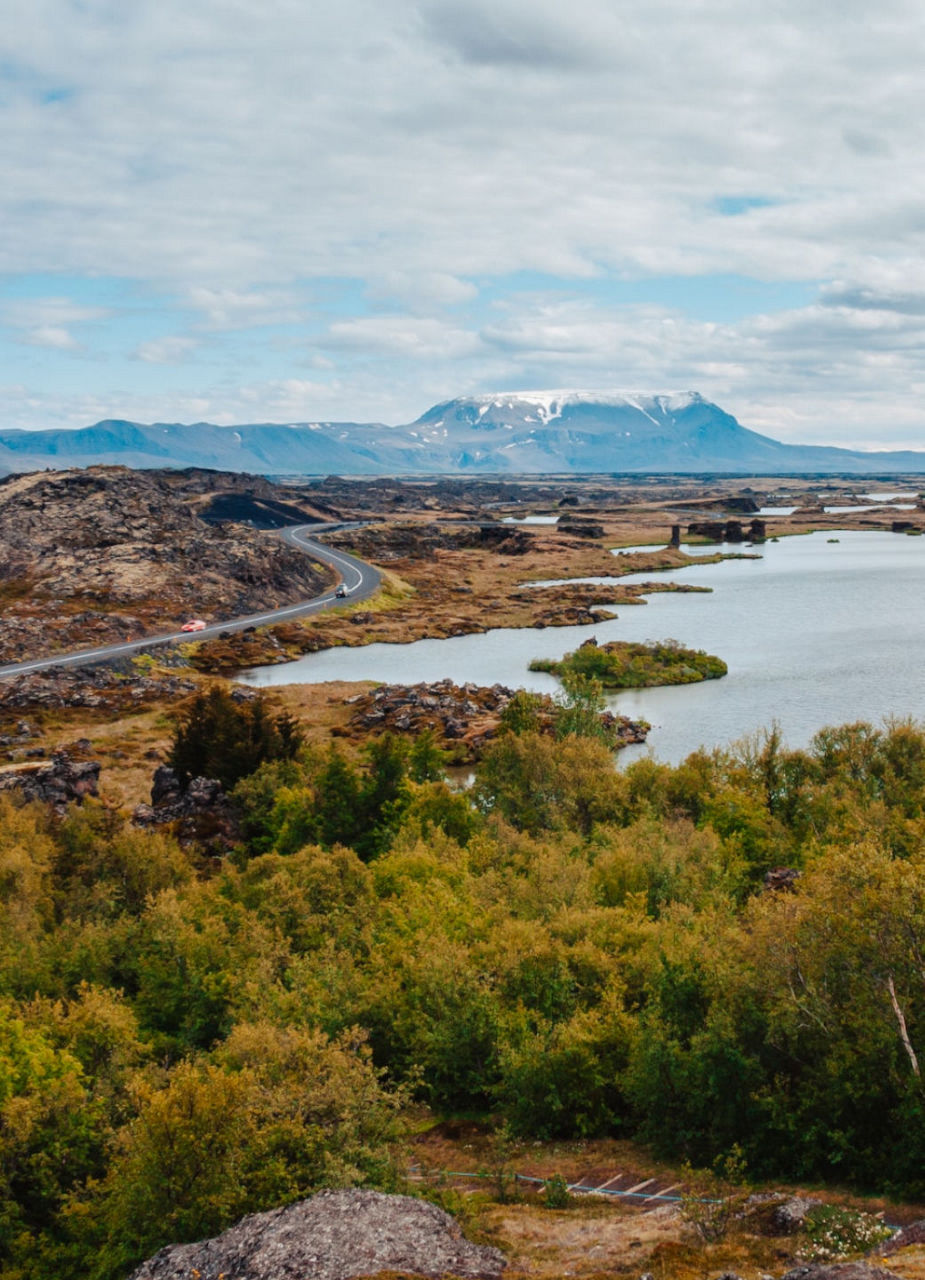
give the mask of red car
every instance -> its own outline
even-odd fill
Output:
[[[191,619],[182,625],[181,632],[198,632],[204,630],[207,625],[206,621],[199,619]]]

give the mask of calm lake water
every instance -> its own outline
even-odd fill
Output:
[[[243,673],[244,682],[256,685],[370,679],[406,684],[449,677],[458,683],[501,684],[552,692],[560,687],[554,677],[526,670],[532,657],[558,657],[594,634],[599,641],[672,638],[723,657],[730,669],[725,679],[689,686],[624,692],[609,699],[612,708],[654,725],[647,745],[620,753],[624,762],[648,751],[663,761],[676,762],[701,745],[723,745],[778,721],[789,745],[802,747],[824,725],[897,716],[925,718],[925,539],[875,532],[839,532],[787,538],[760,548],[761,558],[696,566],[671,572],[670,580],[712,587],[712,594],[654,594],[645,606],[621,606],[618,619],[589,627],[489,631],[484,635],[326,651],[292,663]],[[621,579],[625,582],[654,579],[650,572]]]

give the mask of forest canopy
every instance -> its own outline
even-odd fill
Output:
[[[925,1040],[925,732],[911,723],[824,729],[805,752],[786,749],[776,729],[729,749],[696,753],[676,768],[643,759],[618,772],[604,743],[580,734],[537,735],[525,719],[491,745],[468,793],[447,786],[433,741],[376,740],[359,756],[301,747],[266,760],[235,785],[244,840],[219,866],[167,837],[134,829],[107,805],[89,802],[62,821],[0,797],[0,1277],[118,1279],[165,1242],[210,1234],[239,1217],[329,1185],[400,1185],[402,1132],[410,1103],[500,1117],[523,1136],[635,1136],[663,1155],[705,1164],[738,1146],[753,1177],[830,1180],[913,1197],[925,1195],[925,1109],[920,1071]]]

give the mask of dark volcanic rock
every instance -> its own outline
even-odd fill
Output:
[[[522,555],[533,549],[533,536],[524,530],[501,524],[461,524],[444,525],[428,523],[424,524],[404,524],[372,525],[326,534],[324,541],[329,545],[349,549],[375,562],[432,559],[436,551],[482,548],[505,555]]]
[[[353,728],[365,731],[408,733],[418,734],[430,729],[449,746],[464,743],[468,760],[477,760],[487,743],[497,735],[501,716],[515,694],[514,690],[499,684],[484,688],[474,684],[456,685],[449,678],[435,683],[411,685],[382,685],[367,693],[352,696],[344,701],[354,707],[350,723]],[[605,711],[600,714],[603,726],[613,734],[618,745],[644,742],[648,731],[648,725]],[[552,732],[552,701],[548,699],[540,713],[540,729]]]
[[[111,710],[139,706],[154,700],[173,699],[195,690],[195,682],[180,676],[165,676],[151,677],[134,674],[128,680],[107,665],[74,668],[58,667],[14,677],[0,682],[0,711],[23,708],[67,708],[78,707]]]
[[[101,765],[99,761],[74,759],[66,750],[55,753],[49,763],[0,773],[0,791],[19,791],[27,802],[39,802],[51,805],[58,814],[63,816],[69,803],[80,804],[86,796],[97,796]]]
[[[207,524],[197,516],[193,499],[187,500],[166,477],[122,468],[91,467],[86,470],[16,476],[0,485],[0,581],[6,585],[7,604],[0,619],[0,660],[22,661],[34,655],[140,636],[149,630],[171,630],[188,617],[229,618],[306,599],[318,594],[330,577],[329,571],[280,539],[239,524]]]
[[[739,520],[692,522],[688,527],[688,535],[703,537],[718,542],[741,542],[747,540],[762,539],[766,537],[766,522],[756,519],[751,521],[746,531]]]
[[[769,870],[764,877],[764,887],[767,892],[795,892],[797,883],[801,873],[796,868],[779,867]]]
[[[590,538],[602,538],[606,532],[600,523],[566,513],[559,518],[559,529],[572,535]]]
[[[451,1276],[484,1280],[498,1280],[507,1262],[497,1249],[468,1243],[454,1219],[434,1205],[408,1197],[363,1190],[321,1192],[311,1198],[288,1207],[247,1217],[215,1239],[194,1244],[168,1246],[136,1270],[128,1280],[220,1280],[343,1280],[387,1270],[432,1277]]]
[[[201,777],[191,779],[184,789],[174,769],[162,764],[155,772],[152,783],[151,805],[138,805],[132,815],[133,825],[148,828],[175,824],[177,837],[182,845],[194,842],[209,843],[222,852],[231,848],[240,840],[240,830],[235,809],[218,780]]]

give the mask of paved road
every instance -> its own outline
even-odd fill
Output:
[[[151,646],[180,641],[197,640],[250,627],[303,617],[341,603],[333,589],[321,596],[283,608],[210,625],[194,635],[177,631],[148,637],[135,641],[104,646],[62,655],[0,666],[0,678],[57,667],[89,665],[115,657],[131,655]],[[318,543],[305,535],[307,530],[319,531],[319,525],[302,525],[278,531],[285,541],[335,569],[348,592],[348,602],[362,601],[372,595],[379,586],[381,575],[377,569],[354,557]]]

